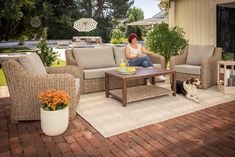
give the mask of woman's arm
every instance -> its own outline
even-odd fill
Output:
[[[144,54],[151,54],[150,50],[149,52],[145,47],[142,47],[141,50]]]
[[[130,49],[131,48],[127,47],[125,49],[125,54],[127,59],[130,60],[138,58],[138,55],[131,55],[130,53]]]

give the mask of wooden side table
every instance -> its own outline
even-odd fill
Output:
[[[217,88],[221,91],[225,93],[235,93],[235,65],[235,61],[219,61],[217,66],[218,70],[217,77]],[[224,67],[221,67],[222,66]]]

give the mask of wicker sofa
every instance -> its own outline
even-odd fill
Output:
[[[41,92],[50,89],[60,89],[65,90],[69,94],[71,98],[70,113],[70,118],[74,117],[76,113],[76,109],[79,101],[80,96],[79,87],[79,73],[75,66],[53,67],[45,67],[46,74],[38,74],[32,66],[28,69],[22,65],[19,61],[15,60],[9,60],[2,63],[3,71],[5,75],[9,90],[11,101],[11,110],[10,114],[11,122],[16,122],[24,120],[40,120],[40,106],[39,102],[36,97]],[[36,67],[41,66],[36,62],[35,62]],[[29,62],[25,64],[30,64]]]
[[[88,93],[100,91],[103,91],[105,87],[105,81],[104,77],[106,71],[117,69],[121,59],[125,58],[124,47],[114,47],[108,46],[110,47],[88,48],[78,48],[68,49],[65,51],[66,57],[66,64],[69,65],[74,65],[78,67],[80,72],[80,78],[81,80],[80,85],[80,89],[81,93]],[[155,65],[156,66],[165,68],[164,67],[165,63],[164,57],[161,56],[154,53],[153,53],[149,55],[152,61]],[[144,84],[144,80],[142,79],[140,80],[135,80],[128,82],[128,86],[132,86],[137,85]],[[112,83],[110,86],[112,89],[121,87],[121,82],[118,81],[120,80],[110,80],[116,84]],[[115,78],[110,78],[113,79]]]
[[[175,70],[176,72],[176,79],[179,80],[187,80],[194,77],[195,78],[199,78],[202,84],[201,85],[201,89],[205,89],[217,84],[217,62],[222,59],[221,58],[222,54],[222,49],[220,48],[216,48],[212,45],[190,45],[183,51],[185,52],[181,55],[173,56],[170,60],[170,68]]]

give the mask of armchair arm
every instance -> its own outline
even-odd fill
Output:
[[[71,65],[66,65],[68,66],[56,67],[48,67],[47,65],[46,70],[48,74],[70,74],[74,76],[76,78],[78,78],[80,75],[79,68],[75,67],[77,66]]]
[[[165,68],[165,58],[162,56],[158,54],[154,53],[152,53],[148,54],[148,55],[153,63],[157,63],[162,65],[160,66],[163,68]]]
[[[56,89],[65,90],[69,95],[71,99],[71,103],[69,107],[70,111],[70,118],[72,118],[75,116],[76,112],[77,105],[78,103],[79,97],[76,92],[76,84],[75,77],[70,74],[49,74],[44,76],[34,75],[29,75],[29,74],[25,76],[25,80],[28,80],[27,84],[25,86],[28,92],[27,94],[28,96],[33,98],[32,101],[33,101],[36,96],[41,92],[50,89]],[[30,86],[29,84],[33,85],[33,89],[32,91],[32,87],[30,91]],[[37,104],[36,101],[35,104]]]
[[[184,54],[173,56],[170,58],[170,69],[174,69],[174,66],[177,65],[185,64],[186,60],[186,59],[188,48],[185,48],[184,52],[182,53]]]
[[[66,61],[66,65],[73,65],[78,66],[74,58],[72,51],[72,49],[66,49],[65,52]]]
[[[78,67],[79,70],[78,70],[80,74],[79,73],[80,83],[80,91],[83,91],[83,83],[84,85],[83,78],[83,66],[81,64],[76,62],[73,55],[72,50],[73,49],[66,49],[65,53],[66,59],[66,65],[73,65],[77,67]]]
[[[217,62],[221,60],[222,56],[222,48],[215,48],[214,54],[210,58],[204,59],[201,62],[201,76],[202,88],[205,89],[212,86],[217,84],[217,70],[218,72],[217,66]]]

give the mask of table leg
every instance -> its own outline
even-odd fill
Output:
[[[144,85],[147,85],[147,78],[144,78]]]
[[[152,85],[156,85],[155,84],[156,80],[155,82],[155,77],[152,77],[151,80]]]
[[[109,90],[109,75],[105,74],[105,96],[108,97],[109,97],[109,93],[110,95]]]
[[[127,80],[125,79],[122,80],[123,85],[122,90],[122,99],[123,107],[126,107],[127,105]]]
[[[176,96],[176,83],[175,72],[173,72],[171,76],[171,88],[173,92],[172,95],[175,96]]]

